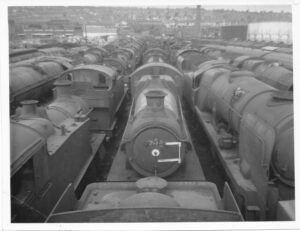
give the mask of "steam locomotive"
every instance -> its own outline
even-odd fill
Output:
[[[13,52],[11,53],[16,53],[14,58],[20,57],[19,61],[10,64],[10,96],[11,114],[13,114],[16,107],[20,106],[20,102],[24,100],[36,99],[40,101],[44,101],[43,99],[51,96],[51,90],[53,87],[53,83],[59,76],[63,72],[79,64],[100,64],[108,54],[103,48],[94,47],[90,49],[82,47],[82,49],[78,49],[72,48],[68,49],[60,48],[53,48],[39,49],[38,52],[39,55],[33,58],[23,60],[22,58],[25,51]]]
[[[280,91],[256,79],[252,72],[240,70],[223,60],[211,60],[211,56],[192,50],[178,51],[177,62],[178,68],[184,74],[185,83],[184,94],[189,104],[194,110],[210,139],[212,146],[219,157],[231,181],[232,186],[236,194],[243,213],[247,220],[257,220],[274,219],[276,209],[285,206],[286,210],[293,203],[294,197],[294,146],[293,123],[293,104],[292,91]]]

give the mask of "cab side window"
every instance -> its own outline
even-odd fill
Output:
[[[200,79],[198,76],[197,77],[193,79],[193,89],[195,89],[199,87]]]
[[[73,77],[72,73],[68,73],[66,76],[66,79],[72,81],[73,81]]]
[[[97,80],[97,81],[95,85],[94,84],[94,88],[101,89],[107,89],[109,88],[106,80],[106,76],[100,73],[99,75],[98,73]]]

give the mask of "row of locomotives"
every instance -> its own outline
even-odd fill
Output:
[[[267,47],[272,47],[277,49],[275,50],[284,53],[293,53],[292,45],[290,44],[278,43],[271,41],[260,41],[242,40],[238,40],[234,39],[230,40],[212,39],[193,39],[192,41],[195,45],[200,46],[202,45],[200,44],[215,44],[225,46],[231,46],[246,47],[254,49],[263,49]]]
[[[140,65],[142,57],[143,52],[145,48],[143,41],[132,37],[128,38],[118,41],[117,45],[115,45],[115,50],[111,52],[110,56],[106,59],[104,61],[104,65],[112,65],[116,67],[118,71],[125,75],[124,81],[125,87],[126,90],[130,90],[130,74]]]
[[[244,55],[235,57],[231,59],[226,56],[227,53],[224,53],[219,50],[208,48],[204,48],[200,50],[194,49],[187,49],[179,50],[176,57],[180,57],[177,61],[182,59],[184,63],[182,64],[183,69],[187,62],[187,65],[192,65],[190,60],[188,60],[192,58],[192,52],[198,52],[199,56],[198,60],[201,60],[201,57],[212,60],[216,59],[220,60],[221,59],[232,64],[233,67],[244,70],[248,70],[252,72],[257,79],[279,90],[284,91],[293,91],[293,71],[285,67],[280,61],[276,60],[266,60],[262,57],[256,57]],[[186,68],[189,70],[189,67]]]
[[[77,65],[97,64],[103,64],[104,60],[108,58],[109,54],[104,48],[98,47],[88,47],[83,46],[79,47],[75,47],[67,49],[62,48],[51,48],[39,49],[40,56],[23,60],[21,61],[10,64],[10,96],[11,114],[15,112],[16,107],[20,106],[20,102],[24,100],[36,99],[43,103],[44,103],[46,99],[52,96],[53,83],[64,71],[68,70]],[[65,52],[58,52],[63,49]]]
[[[143,55],[143,64],[155,62],[168,63],[169,61],[169,54],[164,50],[160,48],[150,48],[146,50]]]
[[[232,65],[237,67],[241,69],[248,70],[254,73],[256,78],[263,82],[264,82],[277,89],[283,91],[293,91],[293,70],[290,70],[282,65],[280,61],[274,60],[269,60],[267,61],[262,58],[259,58],[247,56],[240,56],[235,59],[231,61]]]
[[[89,47],[88,49],[83,52],[83,56],[82,61],[83,64],[100,64],[102,63],[104,58],[109,56],[109,52],[103,48],[101,47]]]
[[[123,77],[113,66],[97,65],[80,65],[63,72],[54,83],[54,100],[37,107],[37,100],[27,100],[21,102],[22,107],[17,108],[15,113],[11,118],[11,124],[10,128],[11,138],[11,197],[12,209],[11,214],[12,222],[39,222],[44,221],[68,184],[71,182],[76,196],[80,196],[87,183],[96,181],[100,168],[100,164],[106,154],[105,146],[106,138],[112,136],[112,130],[115,125],[117,117],[125,98]]]
[[[279,62],[282,66],[290,70],[293,70],[293,53],[287,53],[282,49],[279,47],[269,47],[269,46],[258,49],[258,48],[245,47],[233,46],[226,46],[215,44],[210,44],[208,45],[202,44],[200,50],[201,51],[210,54],[224,57],[231,60],[243,55],[244,56],[248,56],[253,57],[260,58],[267,61],[275,61]]]
[[[14,49],[10,50],[9,55],[9,61],[10,63],[14,63],[29,59],[36,57],[43,56],[62,56],[66,53],[66,49],[65,49],[61,47],[52,47],[50,48],[40,48],[42,49],[34,48],[30,48]]]
[[[191,55],[189,58],[188,52],[183,52],[178,57],[178,68],[182,71],[186,83],[184,87],[184,95],[200,121],[210,140],[214,152],[219,158],[227,174],[241,210],[246,220],[295,220],[295,212],[294,203],[295,196],[294,183],[294,126],[293,103],[292,92],[279,90],[256,79],[254,74],[250,71],[237,69],[224,60],[210,60],[210,56],[190,51]],[[202,61],[195,62],[193,55],[202,56]]]
[[[80,195],[86,184],[95,181],[100,164],[105,155],[105,139],[112,134],[112,128],[116,122],[116,111],[124,98],[122,77],[116,75],[116,71],[104,66],[87,66],[75,68],[64,73],[55,83],[55,100],[44,107],[36,108],[36,101],[23,101],[22,106],[11,121],[11,171],[12,199],[12,221],[19,222],[41,222],[46,218],[68,184],[72,182],[77,195]]]
[[[71,183],[66,189],[48,218],[46,222],[156,222],[197,221],[239,221],[244,220],[242,216],[228,184],[226,182],[222,199],[215,184],[206,181],[196,154],[183,116],[181,103],[183,76],[177,69],[168,64],[160,62],[151,62],[139,67],[131,76],[131,92],[133,99],[128,122],[117,154],[113,162],[106,181],[88,184],[80,199],[75,198],[74,187]]]

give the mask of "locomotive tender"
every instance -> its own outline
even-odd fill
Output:
[[[71,183],[67,188],[48,218],[46,222],[70,222],[74,223],[79,222],[183,222],[226,221],[243,221],[241,214],[229,187],[225,183],[223,198],[220,198],[217,188],[213,183],[202,181],[177,181],[167,182],[161,178],[153,176],[139,179],[137,182],[107,182],[95,183],[88,185],[81,198],[77,201]]]

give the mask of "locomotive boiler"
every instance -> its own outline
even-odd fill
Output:
[[[183,50],[179,50],[176,55],[177,57],[177,66],[182,72],[191,74],[197,67],[197,63],[199,64],[207,60],[218,60],[222,59],[226,62],[231,63],[233,67],[237,67],[237,68],[250,71],[254,73],[254,77],[263,82],[277,89],[285,91],[293,91],[293,72],[283,66],[280,62],[275,60],[271,61],[265,60],[261,57],[239,56],[231,60],[226,55],[226,54],[214,49],[208,47],[204,47],[200,51],[195,49]]]
[[[256,78],[264,82],[277,89],[285,91],[293,91],[293,71],[290,70],[281,65],[279,61],[266,61],[262,58],[258,58],[246,56],[240,56],[233,60],[232,61],[232,65],[242,69],[249,70],[255,73]]]
[[[124,135],[121,147],[125,152],[132,167],[142,175],[146,176],[155,175],[165,177],[173,173],[180,165],[184,160],[185,155],[190,145],[182,113],[180,101],[180,95],[175,83],[176,79],[169,75],[158,73],[155,75],[148,75],[138,76],[142,68],[150,69],[149,66],[142,66],[137,72],[133,73],[131,77],[134,84],[134,99],[131,110],[129,122]],[[153,68],[157,67],[154,63]]]
[[[50,94],[51,90],[53,86],[53,82],[58,78],[59,74],[68,69],[72,67],[70,60],[58,57],[43,57],[26,62],[13,64],[10,68],[10,101],[12,109],[18,106],[20,102],[24,100],[35,99],[40,99]]]
[[[143,55],[143,62],[144,64],[152,62],[162,62],[167,63],[168,61],[168,53],[163,50],[159,48],[150,48],[145,51]]]
[[[214,53],[220,55],[229,59],[234,59],[238,57],[239,56],[244,55],[252,57],[261,58],[268,61],[274,61],[274,60],[281,63],[284,67],[290,70],[294,69],[293,68],[293,58],[292,54],[288,53],[280,52],[280,50],[272,47],[267,47],[260,49],[251,48],[247,47],[231,46],[213,45],[209,44],[211,45],[205,45],[200,49],[206,49],[206,52],[210,53]]]
[[[181,103],[182,89],[181,91],[182,81],[182,77],[179,71],[175,68],[163,62],[167,58],[167,54],[162,50],[158,48],[151,48],[146,51],[143,56],[143,60],[146,64],[137,69],[131,76],[131,94],[134,100],[131,107],[129,119],[121,144],[121,149],[127,157],[127,160],[136,172],[144,176],[148,176],[155,175],[163,177],[169,176],[176,171],[184,160],[187,152],[191,151],[191,144],[182,112]]]

